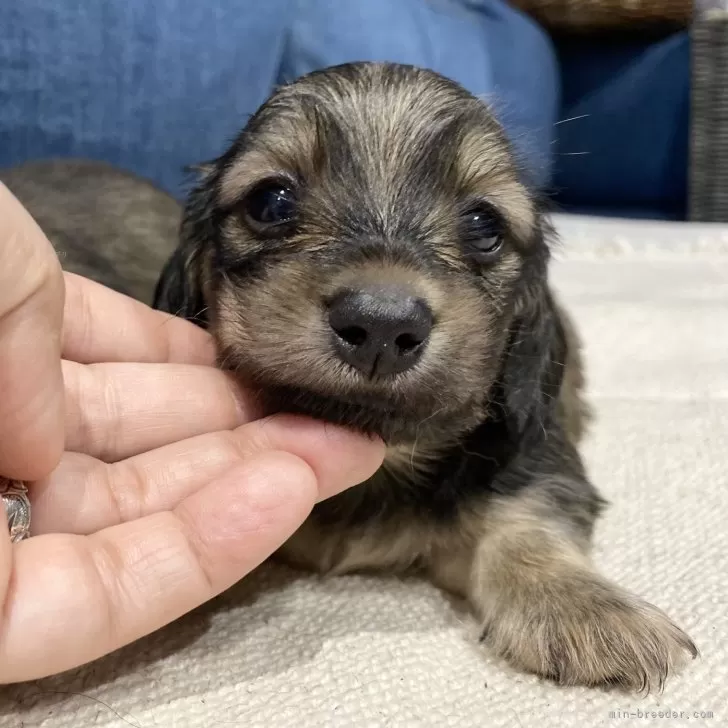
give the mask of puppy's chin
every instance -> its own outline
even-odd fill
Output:
[[[286,385],[268,385],[258,389],[264,409],[270,414],[282,412],[305,415],[316,419],[351,428],[366,434],[379,436],[387,445],[393,446],[425,440],[438,440],[443,444],[476,427],[483,419],[481,407],[475,401],[469,406],[451,410],[436,407],[428,408],[420,405],[419,409],[393,406],[371,397],[367,402],[347,401]]]

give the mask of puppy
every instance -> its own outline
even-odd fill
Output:
[[[588,478],[576,449],[589,415],[583,399],[579,343],[569,320],[548,285],[549,241],[553,236],[537,199],[522,182],[504,133],[485,105],[456,84],[432,72],[402,65],[357,63],[316,72],[274,92],[222,157],[203,166],[183,215],[179,246],[162,270],[153,305],[210,329],[219,345],[219,362],[257,392],[268,410],[301,413],[381,436],[388,445],[384,466],[368,482],[320,504],[278,555],[295,565],[329,574],[373,570],[425,572],[436,584],[467,599],[482,625],[482,642],[515,666],[567,685],[618,685],[629,690],[661,689],[668,674],[697,649],[689,638],[658,609],[597,574],[589,558],[593,527],[605,504]]]

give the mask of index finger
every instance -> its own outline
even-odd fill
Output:
[[[186,320],[153,309],[143,303],[76,274],[65,272],[66,294],[62,346],[63,358],[83,364],[106,362],[175,363],[206,365],[215,365],[215,348],[210,334]]]
[[[33,480],[43,477],[55,467],[63,451],[64,416],[63,411],[64,393],[61,369],[60,342],[64,296],[64,284],[59,261],[51,244],[31,216],[5,186],[0,182],[0,474],[23,480]]]

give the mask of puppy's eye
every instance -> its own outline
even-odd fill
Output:
[[[486,205],[478,205],[469,209],[463,217],[463,239],[474,257],[481,262],[490,262],[495,259],[503,246],[504,238],[504,226],[501,218],[494,210]]]
[[[282,226],[286,226],[295,220],[296,213],[296,199],[292,190],[279,182],[268,182],[255,187],[248,195],[244,202],[244,212],[247,222],[260,231],[272,232]]]

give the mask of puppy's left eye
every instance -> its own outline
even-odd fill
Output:
[[[247,222],[259,232],[269,232],[280,231],[294,221],[296,214],[296,199],[292,190],[279,182],[267,182],[259,185],[250,192],[244,202],[244,213]]]
[[[478,205],[471,208],[464,214],[462,226],[464,240],[471,254],[480,262],[490,262],[495,259],[503,246],[504,238],[504,227],[502,219],[494,210],[486,205]]]

